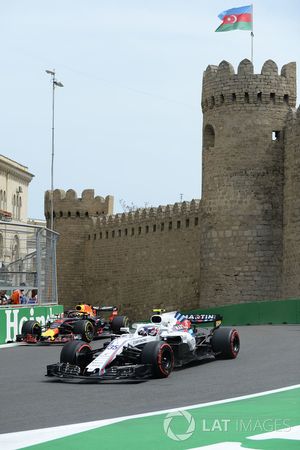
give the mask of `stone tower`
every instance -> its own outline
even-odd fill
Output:
[[[202,96],[203,122],[203,174],[201,240],[200,285],[200,298],[201,306],[209,306],[248,301],[280,298],[282,293],[283,235],[284,130],[287,114],[295,107],[296,97],[296,71],[295,62],[284,65],[279,76],[277,65],[271,60],[264,63],[260,74],[254,74],[252,62],[244,59],[239,65],[237,74],[229,63],[224,61],[218,66],[208,66],[204,74]]]
[[[67,191],[56,189],[53,194],[54,214],[54,230],[60,234],[57,246],[57,278],[59,303],[71,308],[79,301],[86,300],[86,292],[87,288],[85,280],[85,248],[86,238],[95,218],[113,213],[113,196],[108,196],[105,198],[98,196],[95,197],[93,189],[87,189],[82,192],[82,196],[78,198],[76,193],[72,188]],[[50,200],[50,191],[45,192],[45,216],[49,224],[51,207]]]
[[[300,292],[300,198],[299,194],[300,190],[300,108],[296,111],[289,112],[285,133],[285,149],[284,168],[285,172],[284,195],[283,222],[283,295],[286,298],[299,298]]]

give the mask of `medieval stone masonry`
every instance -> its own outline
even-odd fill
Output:
[[[296,111],[296,66],[294,62],[283,66],[279,75],[277,65],[271,60],[265,62],[260,74],[254,74],[252,62],[243,59],[236,72],[226,60],[215,66],[209,66],[204,73],[202,95],[203,125],[202,199],[134,211],[130,213],[113,215],[113,197],[95,197],[93,189],[84,191],[79,199],[73,190],[54,192],[54,225],[60,236],[57,255],[59,300],[68,307],[81,300],[96,304],[114,304],[120,306],[122,311],[134,319],[147,317],[154,306],[169,309],[186,309],[260,300],[299,297],[300,293],[300,161],[300,110]],[[45,193],[45,213],[48,220],[50,216],[49,192]]]

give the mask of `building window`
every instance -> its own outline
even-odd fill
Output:
[[[289,104],[289,96],[290,95],[286,94],[284,96],[284,102],[287,104]]]
[[[177,221],[177,228],[178,230],[181,226],[181,221]]]
[[[170,229],[168,230],[172,230],[172,221],[170,221],[169,224],[168,228]]]
[[[276,131],[272,131],[272,141],[279,141],[280,139],[280,131],[278,130],[274,130]]]
[[[154,224],[153,227],[153,232],[156,232],[156,224]]]
[[[204,148],[207,148],[214,147],[215,143],[215,132],[213,127],[209,124],[208,123],[205,127],[203,136],[204,140]]]
[[[246,92],[244,94],[245,103],[248,104],[249,104],[250,100],[249,99],[249,94],[250,93]]]
[[[161,231],[164,231],[164,223],[161,223]]]
[[[189,226],[189,219],[186,219],[186,228],[190,227]]]
[[[112,233],[112,238],[115,238],[115,230],[113,230]]]
[[[4,235],[0,234],[0,262],[2,262],[4,253],[4,249],[3,236]]]
[[[146,225],[145,232],[148,233],[149,233],[149,227],[150,226]]]
[[[125,231],[125,236],[129,235],[128,234],[128,229],[126,227],[124,231]]]
[[[118,236],[121,237],[122,233],[120,228],[118,231]]]
[[[194,225],[197,226],[198,226],[198,221],[199,223],[198,217],[195,217],[194,221]]]
[[[135,230],[133,227],[131,230],[131,236],[133,236],[135,232]]]
[[[235,103],[236,101],[236,94],[234,93],[232,93],[232,102]]]
[[[107,231],[106,231],[106,238],[107,240],[109,236],[109,232]]]
[[[275,104],[275,93],[270,93],[270,99],[271,103]]]
[[[138,229],[138,234],[140,235],[142,231],[142,228],[140,226]]]
[[[101,240],[103,237],[103,235],[101,231],[100,233],[100,236],[99,236]]]

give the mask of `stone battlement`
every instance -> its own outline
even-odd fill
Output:
[[[101,226],[102,225],[108,225],[131,224],[135,223],[136,224],[151,220],[164,220],[175,217],[192,214],[197,214],[199,213],[201,201],[199,200],[193,200],[190,202],[175,203],[174,205],[158,206],[160,207],[143,208],[127,213],[120,213],[118,214],[100,217],[97,219],[97,223]]]
[[[285,104],[291,107],[295,107],[296,101],[296,63],[292,62],[287,64],[282,67],[280,75],[278,73],[278,68],[275,62],[271,60],[266,61],[262,67],[261,74],[254,74],[254,70],[252,62],[245,58],[239,65],[236,74],[232,65],[226,61],[222,61],[219,66],[209,65],[205,71],[203,78],[202,101],[202,110],[205,112],[216,107],[239,104],[248,105],[276,105]]]
[[[113,213],[113,207],[114,197],[109,195],[104,198],[100,196],[95,197],[93,189],[87,189],[83,191],[81,197],[78,198],[76,193],[73,189],[69,189],[66,193],[64,190],[55,189],[53,193],[54,217],[82,217],[99,216]],[[50,191],[46,191],[45,196],[45,216],[49,219],[51,208],[50,197],[51,193]]]

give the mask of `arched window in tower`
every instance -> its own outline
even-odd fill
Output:
[[[4,251],[4,245],[3,236],[4,235],[0,234],[0,262],[2,266],[3,261]]]
[[[20,220],[21,218],[21,213],[22,201],[21,196],[17,196],[17,219]]]
[[[14,193],[12,200],[12,213],[14,218],[16,218],[16,196]]]
[[[20,249],[19,237],[16,235],[15,235],[13,240],[12,253],[12,261],[15,261],[19,259]]]
[[[215,143],[215,132],[213,127],[209,124],[205,125],[203,140],[205,150],[207,148],[214,147]]]

